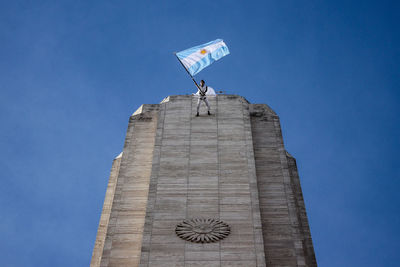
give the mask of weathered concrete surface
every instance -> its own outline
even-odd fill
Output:
[[[113,195],[112,207],[107,227],[107,231],[101,259],[98,258],[97,246],[94,251],[91,266],[138,266],[140,258],[142,237],[146,211],[153,154],[159,105],[143,105],[130,118],[129,124],[115,188],[109,185],[106,196]],[[99,234],[96,242],[101,243],[103,234]],[[110,179],[110,183],[115,181]]]
[[[266,105],[255,104],[250,106],[253,141],[255,156],[257,179],[259,193],[259,200],[262,220],[263,236],[264,243],[267,262],[267,266],[317,266],[306,215],[304,203],[301,192],[300,183],[294,158],[289,155],[285,150],[278,116]]]
[[[91,266],[100,266],[100,262],[102,257],[108,226],[111,213],[112,204],[114,199],[116,184],[119,172],[119,169],[122,156],[122,152],[118,157],[114,159],[113,163],[108,184],[102,212],[99,224],[96,241],[95,240],[95,245],[92,256]]]
[[[316,266],[312,243],[294,159],[284,151],[278,116],[265,105],[251,105],[243,97],[232,95],[221,95],[209,98],[212,115],[208,116],[203,105],[200,117],[195,117],[197,99],[190,96],[169,96],[160,105],[144,105],[131,117],[122,157],[118,166],[114,163],[107,192],[92,260],[91,266],[293,266]],[[194,217],[218,218],[231,225],[231,234],[225,239],[216,243],[202,244],[191,243],[178,238],[175,233],[175,226],[185,219]]]

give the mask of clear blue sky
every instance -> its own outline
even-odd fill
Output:
[[[193,84],[172,53],[219,38],[224,39],[232,53],[197,75],[215,89],[245,96],[251,103],[268,103],[280,115],[286,148],[297,160],[317,258],[319,266],[399,266],[400,214],[400,167],[398,155],[400,148],[399,94],[400,82],[399,1],[188,1],[1,1],[0,6],[0,235],[0,266],[89,266],[112,160],[122,149],[129,116],[143,103],[158,103],[167,95],[193,93]]]

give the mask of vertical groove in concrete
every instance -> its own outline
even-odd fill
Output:
[[[191,126],[189,146],[190,146],[190,158],[188,178],[187,213],[187,219],[202,217],[205,218],[219,218],[217,201],[218,199],[217,169],[218,163],[217,157],[216,120],[214,111],[216,107],[216,101],[213,97],[208,98],[212,109],[213,115],[209,116],[204,103],[201,104],[200,111],[200,116],[196,117],[197,97],[190,97],[191,109],[190,113],[191,119]],[[202,264],[206,266],[210,264],[214,264],[219,251],[215,244],[197,244],[181,240],[185,243],[185,257],[184,266],[195,266],[195,264]]]
[[[189,133],[190,139],[189,137],[188,155],[189,159],[188,160],[188,166],[186,176],[186,198],[185,215],[186,220],[188,217],[188,207],[187,207],[189,192],[189,183],[190,171],[191,153],[190,151],[192,140],[191,136],[192,132],[192,121],[193,105],[193,101],[191,98],[190,103],[190,112],[189,129]],[[183,264],[184,264],[186,260],[186,253],[187,247],[186,243],[184,247],[184,251]]]
[[[316,266],[316,261],[312,262],[307,259],[310,257],[315,259],[314,254],[310,256],[304,247],[304,240],[308,239],[307,235],[309,232],[308,226],[301,228],[301,221],[298,214],[304,206],[304,202],[296,194],[296,183],[299,182],[298,175],[296,178],[290,171],[291,167],[284,148],[282,135],[278,116],[266,105],[255,104],[250,105],[251,113],[251,122],[255,155],[257,179],[259,193],[263,235],[267,266]]]
[[[140,258],[142,237],[145,219],[145,212],[147,203],[152,161],[155,138],[155,130],[157,123],[158,105],[143,105],[131,118],[120,167],[118,180],[111,215],[112,224],[110,223],[107,231],[106,246],[103,251],[103,257],[101,262],[101,266],[120,266],[129,265],[138,266]]]
[[[221,219],[231,225],[231,235],[227,238],[221,241],[221,266],[258,266],[265,266],[261,260],[258,262],[258,258],[263,258],[264,251],[257,249],[257,243],[260,239],[257,240],[254,230],[256,224],[255,220],[260,217],[256,207],[252,204],[256,201],[254,191],[258,189],[251,184],[255,181],[255,176],[251,177],[254,172],[254,165],[249,164],[248,156],[252,150],[251,134],[246,128],[246,120],[250,120],[247,109],[248,103],[242,97],[229,95],[222,95],[218,97],[218,135],[220,166],[220,195]]]
[[[188,159],[189,155],[188,150],[190,113],[189,109],[190,105],[186,98],[172,96],[163,101],[164,119],[161,141],[159,170],[156,174],[158,177],[156,188],[154,209],[146,212],[153,212],[152,230],[150,238],[149,254],[147,263],[141,263],[141,266],[183,266],[184,252],[184,243],[176,236],[174,231],[176,224],[180,222],[186,218],[186,203],[187,187],[186,183],[188,168]]]
[[[140,267],[148,266],[149,262],[150,252],[150,245],[153,229],[154,213],[154,209],[156,204],[157,194],[157,190],[158,176],[160,169],[160,165],[161,149],[162,145],[164,124],[165,119],[166,107],[165,109],[166,103],[161,103],[159,112],[156,135],[153,157],[151,178],[150,179],[148,202],[146,210],[146,216],[144,229],[142,241],[141,254]]]
[[[301,240],[302,238],[299,229],[299,224],[296,212],[296,207],[294,199],[294,193],[292,189],[290,176],[289,173],[289,168],[286,155],[286,151],[284,147],[282,134],[280,124],[279,118],[276,116],[274,119],[275,130],[278,149],[280,156],[281,164],[281,168],[284,181],[284,187],[289,214],[289,218],[291,223],[291,229],[293,242],[293,246],[294,252],[296,256],[296,262],[297,266],[301,267],[305,266],[305,260],[302,241]]]
[[[112,245],[112,239],[118,215],[118,209],[115,207],[117,203],[117,199],[120,197],[123,184],[123,178],[118,175],[117,182],[113,200],[113,207],[111,211],[109,223],[107,229],[107,233],[104,246],[100,264],[101,267],[105,267],[109,266],[110,257]],[[123,151],[125,151],[125,159],[129,153],[128,149],[130,145],[132,139],[133,129],[133,121],[130,117],[126,136]],[[121,157],[120,169],[128,163],[123,163]]]
[[[220,179],[221,175],[220,160],[220,155],[219,142],[219,138],[217,138],[217,153],[218,171],[218,175],[217,179],[218,185],[218,196],[220,196]],[[218,113],[219,107],[218,102],[219,104],[218,97],[217,95],[216,98],[215,112],[216,122],[216,127],[217,135],[219,130],[218,125]],[[218,197],[218,216],[219,220],[221,218],[220,197]],[[221,242],[218,243],[219,255],[219,262],[221,262]]]
[[[242,106],[243,112],[245,137],[247,150],[246,151],[247,160],[249,175],[248,173],[249,178],[251,198],[252,214],[253,231],[255,243],[255,249],[256,261],[257,267],[266,266],[266,263],[264,249],[264,243],[262,235],[262,231],[261,216],[260,212],[258,190],[256,173],[254,155],[252,134],[251,125],[251,120],[250,116],[249,103],[244,102]]]
[[[121,157],[116,157],[113,161],[112,167],[106,193],[102,211],[100,219],[99,225],[91,262],[90,267],[99,267],[101,260],[105,242],[107,231],[108,226],[110,218],[115,191],[121,161]]]
[[[299,229],[301,233],[303,246],[303,252],[305,256],[305,266],[317,266],[317,264],[314,250],[308,220],[304,201],[297,169],[296,160],[288,153],[286,153],[288,162],[292,188],[295,196],[295,202],[297,209],[297,215],[299,223]]]
[[[294,250],[290,217],[289,212],[285,189],[285,182],[282,173],[281,161],[278,142],[276,134],[274,121],[277,116],[271,112],[263,105],[251,105],[252,113],[251,123],[252,129],[256,168],[260,207],[262,222],[262,228],[266,258],[267,260],[267,266],[297,266],[297,262]]]

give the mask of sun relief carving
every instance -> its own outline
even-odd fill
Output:
[[[193,242],[198,243],[209,243],[218,241],[223,239],[230,234],[230,226],[224,222],[218,219],[194,218],[185,220],[177,225],[175,231],[177,235],[184,240]]]

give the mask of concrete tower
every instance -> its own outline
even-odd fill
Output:
[[[245,98],[235,95],[221,95],[209,97],[212,115],[208,116],[202,109],[199,117],[195,117],[197,99],[188,95],[167,96],[160,104],[142,105],[130,118],[123,152],[114,160],[109,181],[92,258],[91,266],[150,266],[181,267],[185,266],[220,267],[241,266],[245,267],[260,266],[317,266],[295,160],[284,148],[279,119],[273,110],[264,104],[250,104]]]

